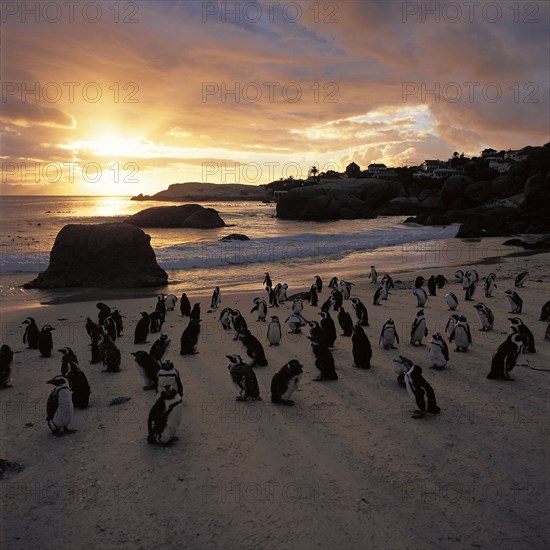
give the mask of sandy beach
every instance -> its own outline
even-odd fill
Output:
[[[84,328],[86,317],[97,318],[94,301],[60,304],[3,313],[1,340],[15,351],[13,388],[0,391],[1,428],[0,457],[25,466],[21,472],[7,472],[1,483],[0,544],[5,549],[52,548],[326,549],[485,548],[547,548],[550,543],[548,518],[548,402],[550,342],[543,340],[547,324],[539,320],[541,305],[550,299],[549,254],[515,256],[477,267],[482,278],[494,270],[498,287],[493,298],[485,298],[480,284],[472,302],[465,302],[461,283],[455,283],[451,267],[395,275],[396,287],[380,307],[371,305],[375,287],[367,278],[353,279],[353,293],[368,307],[370,326],[365,329],[373,348],[372,368],[367,371],[352,368],[351,339],[338,336],[334,351],[339,381],[318,383],[306,329],[299,335],[285,334],[280,347],[267,347],[266,326],[249,313],[255,296],[265,296],[258,273],[258,291],[223,292],[221,306],[241,309],[253,334],[264,344],[269,366],[255,368],[263,401],[239,403],[227,370],[227,354],[246,352],[218,322],[219,311],[209,311],[210,296],[189,294],[192,302],[201,302],[202,326],[197,356],[179,356],[179,337],[189,321],[170,311],[163,329],[173,341],[168,356],[180,371],[184,389],[184,406],[178,441],[171,448],[147,445],[147,417],[155,396],[145,390],[130,352],[149,348],[157,335],[149,335],[149,345],[133,345],[133,332],[141,311],[154,311],[155,298],[103,300],[124,314],[124,334],[116,343],[122,353],[121,373],[103,373],[99,364],[90,365],[90,343]],[[57,438],[49,432],[45,419],[46,400],[52,387],[45,382],[60,372],[60,354],[56,350],[50,359],[40,358],[38,351],[23,348],[21,323],[28,315],[55,327],[54,350],[69,345],[76,353],[93,389],[88,410],[74,410],[73,435]],[[409,331],[417,309],[412,291],[416,275],[444,274],[450,282],[424,307],[429,333],[444,331],[450,312],[443,296],[449,289],[459,297],[458,312],[469,318],[474,343],[467,353],[456,353],[450,343],[450,364],[442,371],[429,370],[428,348],[409,345]],[[520,271],[529,271],[530,279],[519,292],[525,302],[521,317],[536,337],[537,354],[520,354],[512,382],[486,380],[492,354],[509,332],[510,305],[504,294]],[[435,391],[441,415],[417,420],[410,418],[415,405],[392,371],[392,359],[401,353],[423,367],[423,374]],[[306,367],[292,408],[271,404],[269,388],[273,373],[294,357]],[[378,343],[381,326],[389,316],[395,320],[400,339],[399,350],[384,350]],[[482,333],[473,303],[485,302],[495,313],[494,331]],[[304,318],[319,319],[318,310],[305,304]],[[306,278],[301,287],[290,287],[288,294],[306,291],[313,281]],[[288,301],[276,312],[284,322],[291,308]],[[110,407],[109,402],[119,396],[132,397],[127,403]],[[333,275],[346,278],[346,273],[319,272],[326,284]],[[329,295],[325,285],[319,304]],[[350,301],[343,303],[354,319]]]

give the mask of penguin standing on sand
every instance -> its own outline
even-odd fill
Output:
[[[165,303],[166,307],[166,311],[174,311],[177,301],[178,301],[177,297],[173,294],[170,294],[166,296]]]
[[[213,292],[213,294],[211,300],[211,307],[212,309],[216,309],[218,308],[220,303],[221,303],[221,291],[219,286],[216,286]]]
[[[447,283],[447,279],[441,274],[439,274],[435,277],[435,281],[438,289],[440,289],[444,288],[445,284]]]
[[[380,305],[380,301],[386,299],[387,297],[388,292],[387,287],[385,284],[381,284],[375,292],[374,296],[373,297],[373,305],[376,305],[374,306]]]
[[[63,354],[62,361],[61,373],[67,380],[72,391],[72,398],[73,406],[82,409],[88,408],[89,402],[89,397],[91,393],[90,385],[84,372],[78,367],[78,360],[71,348],[65,347],[57,350]]]
[[[448,292],[445,296],[446,301],[450,311],[455,311],[458,305],[458,300],[455,294],[451,292]]]
[[[289,329],[289,333],[293,334],[297,334],[301,333],[301,327],[306,326],[306,320],[299,314],[292,313],[285,321]]]
[[[273,285],[269,272],[265,272],[264,274],[265,276],[262,284],[263,284],[264,287],[273,287]]]
[[[338,311],[343,304],[343,299],[344,297],[342,292],[337,289],[332,289],[331,294],[333,310]]]
[[[181,421],[182,409],[182,398],[174,387],[168,385],[162,388],[162,391],[149,413],[148,420],[148,444],[154,444],[169,445],[178,440],[176,434]]]
[[[542,321],[550,321],[550,301],[548,301],[542,306],[539,320]]]
[[[4,389],[8,388],[13,387],[12,380],[12,369],[11,365],[13,361],[13,352],[8,344],[3,344],[0,349],[0,389]]]
[[[233,383],[239,393],[236,398],[236,401],[261,400],[259,387],[256,375],[252,368],[243,362],[240,355],[226,355],[230,362],[228,368]]]
[[[189,355],[198,353],[197,348],[198,340],[200,332],[200,320],[191,319],[188,325],[181,335],[180,342],[180,355]]]
[[[38,345],[39,337],[40,332],[37,325],[35,321],[32,317],[28,317],[23,323],[26,327],[23,336],[23,343],[26,344],[29,349],[38,349]]]
[[[413,293],[417,298],[417,307],[424,307],[428,299],[428,296],[426,292],[422,287],[417,287],[413,292]]]
[[[318,378],[314,379],[315,381],[334,380],[338,380],[338,376],[335,370],[334,358],[329,348],[321,341],[315,340],[310,336],[306,337],[311,340],[311,350],[315,360],[315,366],[321,372]]]
[[[470,329],[469,325],[465,316],[460,316],[459,320],[455,325],[453,330],[449,338],[449,342],[455,341],[456,347],[455,351],[460,352],[466,352],[472,343],[472,338]]]
[[[199,321],[201,320],[201,316],[200,303],[195,303],[191,311],[190,316],[190,320],[194,320]]]
[[[370,273],[369,274],[368,278],[371,279],[371,284],[375,284],[377,283],[378,275],[377,271],[374,265],[371,265]]]
[[[317,291],[318,294],[322,293],[323,286],[323,282],[321,277],[318,275],[316,275],[315,278],[315,283]]]
[[[166,360],[161,363],[161,364],[158,370],[156,383],[157,389],[157,395],[161,389],[167,385],[170,385],[175,388],[180,396],[183,396],[183,387],[179,371],[175,367],[172,361]]]
[[[431,296],[436,296],[437,294],[437,285],[436,281],[435,276],[431,275],[427,282],[430,297]]]
[[[364,305],[359,298],[352,298],[351,300],[354,311],[358,321],[358,324],[362,326],[369,326],[368,313],[367,309]]]
[[[381,281],[381,285],[384,285],[386,288],[386,297],[383,299],[387,299],[387,295],[388,295],[390,290],[395,288],[393,278],[387,273],[385,273]]]
[[[332,277],[329,282],[328,287],[333,289],[337,288],[338,284],[338,278],[336,277]]]
[[[446,333],[449,339],[453,331],[460,318],[460,315],[456,314],[451,314],[446,325],[445,330]]]
[[[121,356],[120,351],[115,344],[106,333],[100,334],[99,345],[99,349],[102,359],[104,367],[103,372],[120,372]]]
[[[160,363],[165,357],[171,344],[171,340],[166,333],[162,333],[156,341],[152,345],[149,353],[154,359]]]
[[[448,347],[446,343],[438,332],[437,332],[432,335],[429,348],[430,360],[432,364],[431,368],[438,370],[440,370],[444,368],[449,360],[449,352]]]
[[[318,293],[317,286],[316,284],[312,284],[309,291],[308,296],[308,303],[313,307],[318,307]]]
[[[515,366],[519,354],[523,352],[526,343],[526,339],[524,335],[517,333],[513,333],[499,346],[493,355],[491,363],[491,369],[486,379],[501,379],[511,381],[514,379],[509,376]]]
[[[384,349],[398,349],[394,346],[395,342],[399,343],[399,339],[393,319],[389,318],[384,324],[381,330],[379,341],[379,344],[383,345]]]
[[[333,297],[331,296],[329,296],[321,306],[321,312],[325,311],[329,312],[333,304]]]
[[[151,333],[157,333],[161,331],[163,323],[163,318],[162,314],[158,311],[153,311],[149,316],[149,321],[150,323],[149,327]]]
[[[293,299],[292,309],[292,313],[299,315],[302,313],[303,309],[303,302],[302,298],[298,297],[297,297]]]
[[[345,299],[349,299],[350,297],[353,284],[347,281],[342,279],[340,282],[341,292],[344,300]]]
[[[481,302],[473,306],[477,311],[478,316],[481,324],[481,328],[480,330],[485,332],[493,329],[494,321],[494,315],[491,309]]]
[[[267,313],[267,302],[262,298],[258,297],[254,299],[254,306],[249,313],[257,312],[257,322],[265,322]]]
[[[352,348],[353,366],[364,369],[369,369],[371,366],[372,352],[372,348],[369,340],[363,329],[360,325],[356,325],[353,329],[352,336]]]
[[[165,294],[159,294],[157,297],[157,302],[155,307],[155,311],[159,316],[160,320],[160,326],[161,328],[165,320],[166,316],[166,296],[163,295]]]
[[[51,354],[53,346],[53,341],[51,333],[55,328],[48,324],[43,326],[39,334],[38,343],[38,348],[42,357],[48,358],[51,357]]]
[[[122,336],[123,332],[123,319],[118,309],[116,309],[112,312],[111,317],[115,323],[116,329],[116,334],[117,338]]]
[[[429,383],[423,378],[421,366],[415,365],[405,374],[405,381],[408,393],[414,399],[418,408],[411,417],[415,419],[423,418],[426,413],[433,414],[439,414],[440,410],[436,402],[435,392]]]
[[[290,399],[297,387],[303,373],[303,367],[298,360],[292,359],[274,374],[271,383],[271,401],[274,403],[278,403],[289,406],[294,405],[294,401]]]
[[[46,418],[48,426],[54,435],[59,436],[76,432],[76,430],[68,428],[73,419],[73,405],[70,386],[66,378],[61,375],[57,375],[46,383],[54,385],[54,388],[48,397],[46,409],[47,414]]]
[[[271,320],[268,326],[267,335],[267,340],[270,346],[277,346],[280,344],[282,337],[282,332],[280,322],[277,316],[271,316]]]
[[[322,318],[320,322],[320,325],[324,332],[326,337],[326,344],[329,348],[333,347],[337,337],[335,324],[328,311],[320,313]]]
[[[258,339],[254,336],[251,333],[247,328],[239,333],[239,340],[245,349],[248,356],[253,360],[252,367],[259,366],[267,366],[268,362],[262,345]]]
[[[138,322],[135,329],[134,340],[134,344],[147,343],[147,337],[149,333],[150,325],[150,315],[146,312],[141,312],[141,318]]]
[[[266,290],[268,294],[269,304],[270,307],[279,307],[279,304],[277,298],[277,294],[275,290],[270,286],[266,286]]]
[[[529,272],[528,273],[527,271],[519,273],[515,279],[515,287],[518,288],[522,288],[523,286],[527,281],[529,277]]]
[[[508,299],[511,306],[512,311],[510,313],[518,314],[522,314],[523,301],[519,295],[519,294],[512,290],[508,290],[504,292],[506,293]]]
[[[351,317],[349,313],[345,311],[344,307],[339,307],[338,320],[340,326],[342,330],[342,336],[347,337],[351,337],[353,329],[353,322]]]
[[[417,276],[414,284],[416,289],[420,288],[424,285],[425,281],[425,278],[421,276]]]
[[[61,361],[61,373],[64,377],[68,371],[71,364],[75,364],[78,365],[78,358],[74,352],[70,347],[66,347],[56,350],[62,354]]]
[[[131,353],[135,360],[136,366],[140,375],[142,376],[144,382],[143,389],[145,391],[152,390],[157,388],[157,376],[160,366],[158,361],[149,353],[143,350],[139,350]]]
[[[287,294],[288,284],[284,283],[285,284],[281,284],[277,285],[278,289],[276,291],[277,296],[277,300],[279,304],[284,304],[287,299]]]
[[[465,294],[465,301],[473,301],[473,297],[475,293],[477,286],[477,281],[473,281],[466,289]]]
[[[392,365],[394,371],[397,376],[397,381],[401,386],[405,386],[405,376],[410,370],[413,366],[413,362],[408,358],[404,356],[400,355],[393,359]]]
[[[189,317],[191,312],[191,305],[186,293],[182,293],[180,300],[180,312],[182,317]]]
[[[497,288],[497,286],[495,282],[496,281],[496,277],[495,273],[490,273],[487,277],[485,281],[484,288],[486,298],[487,297],[492,297],[495,289]]]
[[[219,318],[219,321],[221,324],[224,330],[228,330],[232,328],[232,314],[233,310],[231,308],[227,307],[221,311]]]
[[[456,271],[455,271],[454,275],[456,282],[462,282],[462,281],[464,277],[464,271],[462,270],[458,270]]]
[[[107,332],[112,340],[115,341],[117,337],[117,329],[115,321],[112,316],[108,316],[103,322],[100,326],[106,332]]]
[[[236,334],[234,340],[237,340],[240,332],[247,329],[247,325],[246,321],[238,309],[234,309],[236,310],[232,310],[231,317],[231,321]]]
[[[111,308],[105,304],[100,302],[96,304],[97,309],[99,309],[98,316],[98,325],[102,325],[107,318],[111,316]]]
[[[410,343],[415,346],[423,346],[422,341],[424,337],[427,337],[428,331],[425,318],[423,308],[417,312],[417,313],[412,325],[411,330],[411,334]]]
[[[90,363],[93,364],[97,363],[101,361],[101,354],[99,350],[99,345],[101,332],[98,326],[89,318],[87,318],[86,326],[86,330],[91,340],[91,358]]]
[[[519,317],[509,318],[511,324],[510,326],[513,333],[521,334],[525,336],[527,340],[525,347],[525,351],[529,353],[536,353],[533,333],[531,331]]]

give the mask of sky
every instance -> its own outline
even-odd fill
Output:
[[[287,176],[306,177],[309,168],[343,171],[352,160],[365,169],[372,162],[391,166],[418,165],[425,159],[448,159],[454,151],[476,156],[483,148],[512,149],[549,142],[549,104],[549,2],[444,2],[356,1],[238,1],[73,2],[63,1],[3,1],[1,8],[1,62],[0,151],[2,171],[1,194],[115,195],[152,194],[176,182],[264,184]]]

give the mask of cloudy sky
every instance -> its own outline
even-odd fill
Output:
[[[121,195],[156,192],[175,182],[196,181],[260,184],[291,175],[306,176],[309,167],[342,170],[353,160],[364,168],[373,161],[395,166],[418,164],[426,158],[447,158],[455,151],[476,154],[484,147],[513,148],[549,142],[549,2],[502,2],[300,1],[256,1],[224,2],[187,0],[144,2],[2,2],[2,101],[0,114],[2,193],[35,194],[104,194]]]

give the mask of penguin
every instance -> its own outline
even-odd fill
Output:
[[[87,318],[86,329],[91,339],[91,356],[90,363],[94,364],[102,361],[101,354],[99,348],[99,346],[101,331],[97,325],[89,318]]]
[[[417,287],[413,292],[413,293],[417,298],[417,307],[421,308],[424,307],[428,299],[428,296],[425,290],[421,287]]]
[[[160,363],[165,357],[171,344],[171,340],[166,333],[162,333],[156,341],[152,345],[149,353],[154,359]]]
[[[257,322],[265,322],[267,313],[267,302],[262,298],[258,297],[254,299],[254,306],[251,310],[250,313],[257,311]]]
[[[302,298],[298,297],[297,297],[293,299],[292,312],[294,314],[299,315],[302,313],[303,309],[303,302]]]
[[[328,347],[327,339],[326,334],[322,328],[319,322],[315,321],[307,321],[307,324],[310,330],[310,336],[317,341],[322,342]]]
[[[454,329],[460,318],[460,315],[456,314],[451,314],[446,325],[445,330],[450,342],[450,336],[452,333]]]
[[[363,304],[359,298],[352,298],[351,300],[353,309],[358,320],[358,324],[362,326],[369,326],[368,313],[366,306]]]
[[[180,300],[180,312],[182,317],[189,317],[190,315],[191,309],[191,305],[186,293],[182,293]]]
[[[117,338],[122,336],[123,332],[123,319],[118,309],[116,309],[112,312],[111,317],[115,323],[116,329],[116,334]]]
[[[448,292],[445,296],[446,301],[450,311],[455,311],[458,305],[458,300],[455,294],[451,292]]]
[[[251,333],[247,328],[239,333],[239,340],[245,349],[247,354],[253,361],[251,367],[260,366],[267,366],[268,362],[262,345],[258,339],[254,336]]]
[[[277,316],[271,316],[271,321],[268,326],[267,335],[267,340],[270,346],[276,345],[277,347],[280,343],[282,338],[282,332],[279,320]]]
[[[99,309],[98,316],[98,325],[102,325],[106,318],[110,316],[111,316],[111,308],[105,304],[100,302],[96,304],[97,309]]]
[[[174,387],[167,385],[162,388],[161,393],[149,412],[148,419],[148,436],[147,440],[149,444],[169,445],[178,440],[176,434],[181,421],[182,407],[182,398]]]
[[[323,330],[325,334],[326,340],[325,342],[328,348],[333,348],[337,336],[334,322],[330,315],[328,311],[325,312],[321,312],[320,314],[322,318],[320,322],[320,325]]]
[[[473,301],[473,296],[476,290],[477,286],[477,282],[473,281],[467,288],[465,292],[465,301]]]
[[[542,306],[539,320],[542,321],[550,321],[550,301],[548,301]]]
[[[40,357],[50,358],[53,346],[53,341],[51,333],[55,328],[48,324],[43,326],[39,334],[38,343],[38,348],[40,352]]]
[[[64,377],[67,373],[71,364],[78,365],[78,358],[70,347],[66,347],[56,350],[62,354],[61,361],[61,373]]]
[[[349,282],[342,279],[340,282],[341,294],[342,292],[343,299],[349,299],[350,297],[353,284]]]
[[[437,285],[436,281],[435,276],[431,275],[427,282],[428,289],[430,297],[431,296],[436,296],[437,294]]]
[[[247,328],[247,323],[242,315],[239,310],[235,309],[236,310],[232,310],[231,317],[231,321],[236,334],[234,340],[237,340],[239,333]]]
[[[460,316],[459,320],[455,325],[453,330],[449,337],[449,342],[455,341],[457,347],[456,347],[455,351],[460,352],[467,352],[468,348],[472,344],[472,340],[471,333],[469,325],[465,316]]]
[[[211,307],[212,309],[216,309],[218,308],[220,303],[221,303],[221,291],[219,286],[216,286],[213,292],[211,300]]]
[[[417,312],[417,313],[412,325],[411,330],[411,336],[410,341],[412,345],[417,346],[423,346],[422,339],[428,335],[428,331],[425,318],[423,308]]]
[[[430,343],[429,351],[430,355],[430,360],[433,365],[429,368],[440,370],[444,368],[449,360],[449,352],[448,347],[446,343],[438,332],[435,332],[432,336]]]
[[[266,286],[266,290],[268,294],[269,304],[270,307],[279,307],[279,304],[277,298],[277,294],[275,290],[270,286]]]
[[[485,296],[488,297],[492,297],[495,289],[498,288],[495,282],[496,278],[496,274],[492,273],[487,276],[484,286]]]
[[[406,373],[410,371],[413,366],[413,362],[408,358],[404,356],[400,355],[393,359],[392,365],[395,373],[397,376],[397,380],[400,385],[404,387],[405,385],[405,377]]]
[[[231,329],[232,325],[232,309],[228,307],[225,307],[221,312],[219,317],[219,321],[221,324],[224,330],[228,330]]]
[[[334,358],[329,348],[321,341],[315,339],[310,336],[306,337],[310,340],[311,344],[310,344],[312,353],[315,359],[315,366],[321,372],[318,378],[314,379],[315,381],[334,380],[338,380],[338,376],[335,370]]]
[[[23,336],[23,343],[26,344],[29,349],[38,349],[38,345],[39,337],[40,332],[37,325],[35,321],[32,317],[28,317],[23,323],[26,327]]]
[[[274,375],[271,382],[271,401],[274,403],[290,406],[294,406],[294,401],[290,399],[294,392],[297,388],[303,372],[303,367],[298,360],[292,359],[277,371]]]
[[[167,385],[170,385],[175,388],[180,396],[183,396],[183,387],[179,371],[175,367],[172,361],[166,360],[160,364],[160,367],[157,372],[157,376],[156,385],[158,394],[161,389]]]
[[[108,333],[110,337],[113,341],[116,340],[117,336],[117,329],[116,324],[112,316],[110,316],[105,319],[101,325],[102,329]]]
[[[527,281],[529,277],[529,272],[528,273],[527,271],[519,273],[515,279],[515,287],[518,288],[522,288],[523,286]]]
[[[54,385],[54,388],[48,397],[46,409],[47,414],[46,418],[48,426],[54,435],[59,436],[66,434],[71,434],[76,432],[76,430],[68,428],[73,419],[73,405],[70,386],[66,378],[61,375],[57,375],[46,383]]]
[[[389,294],[389,289],[394,289],[394,283],[393,279],[389,274],[385,273],[383,277],[382,276],[381,284],[385,286],[386,288],[386,298],[383,299],[387,299],[387,294]]]
[[[180,355],[189,355],[198,353],[197,350],[197,345],[200,332],[200,320],[195,319],[191,318],[186,328],[183,332],[180,339]]]
[[[478,282],[479,280],[479,275],[477,271],[478,270],[473,269],[471,270],[469,270],[466,274],[470,283],[473,282]]]
[[[352,336],[352,348],[353,366],[364,369],[368,369],[371,367],[372,349],[370,342],[363,328],[359,324],[353,327]]]
[[[161,332],[164,321],[163,314],[158,311],[153,311],[149,316],[149,325],[151,333],[156,333]]]
[[[264,287],[271,287],[273,286],[271,278],[269,272],[265,272],[264,274],[265,276],[262,284],[263,284]]]
[[[339,311],[340,307],[342,307],[343,303],[343,299],[344,297],[342,292],[337,289],[333,289],[331,292],[332,304],[334,312],[335,311]]]
[[[504,292],[507,296],[512,310],[510,313],[518,314],[522,314],[523,301],[519,295],[514,290],[508,290]]]
[[[371,279],[371,284],[375,284],[377,283],[378,275],[377,271],[374,265],[371,265],[370,273],[369,274],[368,278]]]
[[[157,389],[157,376],[160,366],[158,361],[149,353],[143,350],[139,350],[130,354],[135,357],[134,358],[138,372],[142,377],[144,381],[143,390],[145,391]]]
[[[420,288],[424,285],[425,281],[425,278],[421,276],[417,276],[414,284],[416,289]]]
[[[445,284],[447,283],[447,279],[441,274],[439,274],[435,277],[435,281],[438,289],[440,289],[444,288]]]
[[[161,328],[165,320],[166,314],[166,298],[163,294],[159,294],[157,297],[157,302],[155,306],[155,312],[159,315],[160,321],[160,326]]]
[[[545,340],[550,341],[550,322],[547,326],[545,333]]]
[[[323,286],[323,282],[322,279],[319,275],[316,275],[315,278],[315,282],[317,293],[320,294],[322,293]]]
[[[475,281],[471,281],[468,274],[470,272],[466,272],[462,280],[462,284],[463,290],[465,290]]]
[[[332,277],[329,282],[328,287],[333,289],[337,288],[338,284],[338,278],[336,277]]]
[[[353,329],[353,322],[351,317],[349,313],[345,311],[343,307],[339,307],[338,322],[342,330],[342,336],[347,337],[351,337]]]
[[[460,282],[463,280],[464,276],[464,271],[460,270],[456,270],[458,271],[455,271],[454,275],[456,282]]]
[[[509,381],[513,381],[509,374],[515,366],[519,354],[524,351],[526,340],[524,335],[518,333],[514,333],[509,335],[505,341],[501,343],[493,355],[491,363],[491,369],[486,379],[501,379]]]
[[[332,307],[334,301],[332,296],[329,296],[321,306],[321,312],[325,311],[329,312],[331,307]]]
[[[178,300],[177,298],[174,294],[170,294],[166,296],[165,303],[166,307],[166,311],[174,311],[175,307],[176,304]]]
[[[72,394],[72,398],[73,406],[82,409],[88,408],[89,403],[89,399],[91,392],[90,385],[84,372],[79,367],[77,363],[68,363],[66,371],[62,373],[68,381]]]
[[[379,344],[381,343],[386,350],[391,349],[397,349],[394,345],[395,342],[399,343],[399,339],[394,322],[392,318],[388,318],[382,327],[379,340]]]
[[[150,323],[150,315],[146,312],[141,312],[141,318],[138,322],[135,329],[134,340],[134,344],[147,343],[147,337],[149,333]]]
[[[287,292],[288,286],[285,282],[284,284],[280,284],[278,290],[276,291],[277,295],[277,300],[278,304],[282,304],[286,302],[287,298]]]
[[[522,334],[526,336],[527,342],[525,346],[525,351],[529,353],[536,353],[533,333],[531,331],[519,317],[515,317],[508,320],[512,323],[510,326],[513,333],[517,333]]]
[[[13,361],[13,352],[8,344],[3,344],[0,349],[0,389],[5,389],[13,387],[12,380],[12,369],[11,365]]]
[[[194,320],[199,321],[201,320],[201,316],[200,303],[195,303],[191,311],[190,316],[190,320]]]
[[[386,298],[387,298],[387,288],[385,284],[381,284],[375,292],[374,296],[373,297],[373,305],[380,305],[380,301]]]
[[[306,320],[299,314],[292,313],[285,321],[289,329],[289,333],[294,334],[301,333],[301,327],[306,326]]]
[[[99,349],[102,359],[104,367],[103,372],[120,372],[121,356],[120,351],[114,343],[106,333],[100,334],[99,345]]]
[[[93,340],[93,336],[99,329],[98,325],[89,317],[87,317],[85,328],[87,333],[91,340],[92,338]]]
[[[494,321],[494,315],[491,309],[481,302],[473,306],[477,311],[480,322],[482,327],[480,330],[485,332],[493,329]]]
[[[312,284],[309,291],[308,296],[308,303],[313,307],[318,307],[318,293],[317,286],[316,284]]]
[[[415,402],[418,408],[414,413],[412,417],[415,419],[423,418],[426,413],[433,414],[439,414],[440,410],[436,402],[435,392],[429,383],[423,378],[421,366],[416,365],[412,367],[405,376],[405,381],[408,393]]]
[[[239,393],[236,398],[236,401],[261,400],[259,387],[256,375],[251,366],[244,363],[240,355],[226,355],[230,362],[228,368],[232,381]]]

